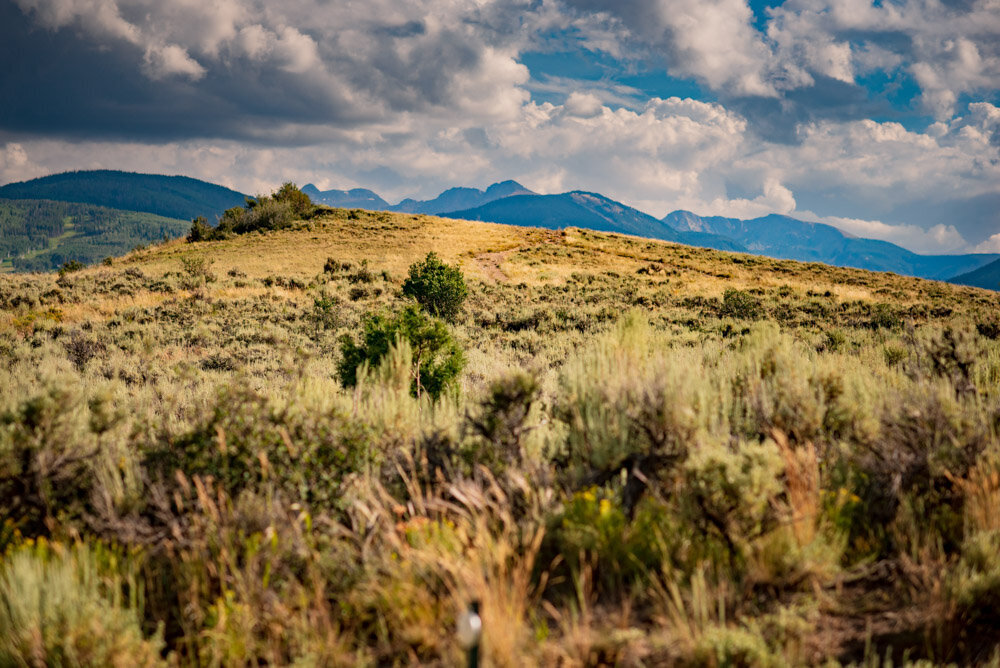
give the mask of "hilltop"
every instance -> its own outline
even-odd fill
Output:
[[[503,181],[483,190],[463,187],[447,189],[434,199],[419,201],[408,198],[393,206],[371,190],[332,191],[321,192],[311,185],[303,189],[318,202],[334,206],[427,214],[507,224],[556,229],[573,226],[682,242],[692,245],[731,251],[740,251],[777,258],[823,263],[963,283],[971,279],[956,279],[999,259],[1000,255],[987,253],[934,255],[918,254],[886,241],[855,237],[831,225],[800,220],[789,216],[774,214],[748,220],[715,216],[700,216],[688,211],[674,211],[659,219],[600,194],[580,191],[543,195],[531,191],[515,181]],[[997,286],[987,278],[985,283],[976,281],[970,284],[993,289]]]
[[[25,199],[83,203],[116,209],[143,212],[174,219],[190,220],[197,216],[205,216],[216,220],[226,209],[243,204],[247,196],[228,188],[185,176],[169,176],[109,170],[67,172],[0,186],[0,199]]]
[[[579,228],[551,230],[397,213],[320,208],[276,231],[236,233],[217,241],[168,241],[78,272],[0,277],[0,496],[8,501],[0,538],[0,658],[88,650],[99,664],[460,664],[464,658],[454,636],[457,615],[476,599],[483,617],[485,661],[492,665],[647,664],[797,665],[919,660],[977,663],[999,650],[993,629],[999,567],[995,513],[1000,475],[1000,294],[909,277],[721,251]],[[434,320],[406,295],[415,271],[438,260],[459,269],[468,295],[452,322]],[[419,392],[443,345],[458,380],[436,399]],[[378,352],[374,364],[344,369],[349,351]],[[145,582],[141,607],[120,594]]]
[[[503,181],[482,189],[463,187],[450,188],[430,200],[405,199],[393,205],[369,189],[320,191],[313,183],[301,188],[316,204],[351,209],[374,210],[431,215],[553,229],[576,227],[634,235],[709,248],[894,273],[997,289],[989,269],[974,273],[1000,258],[997,254],[920,255],[885,241],[857,238],[827,224],[809,222],[774,214],[750,220],[699,215],[677,210],[659,219],[597,193],[578,191],[548,195],[536,194],[515,181]],[[216,222],[224,210],[242,204],[247,198],[240,193],[191,178],[104,171],[67,173],[0,187],[0,197],[35,198],[94,203],[190,220],[199,215]],[[44,261],[17,265],[38,269],[47,265]],[[20,232],[0,230],[0,234],[16,235]]]

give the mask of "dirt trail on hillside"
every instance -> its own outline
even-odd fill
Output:
[[[510,250],[499,252],[492,252],[480,253],[473,258],[489,279],[495,282],[506,282],[510,280],[508,275],[501,269],[501,265],[514,250]]]
[[[502,251],[485,252],[475,255],[473,259],[483,271],[488,278],[495,282],[510,282],[510,276],[501,268],[501,264],[507,260],[509,256],[532,246],[528,244]],[[564,245],[564,236],[561,231],[553,230],[539,230],[541,235],[528,239],[534,243]]]

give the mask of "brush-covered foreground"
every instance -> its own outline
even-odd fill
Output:
[[[456,616],[474,599],[482,602],[485,665],[785,665],[922,661],[996,664],[1000,617],[1000,304],[995,293],[908,278],[731,254],[576,230],[553,232],[411,216],[332,210],[292,229],[210,242],[172,242],[75,274],[0,277],[0,500],[0,665],[458,665],[464,660],[454,633]],[[449,329],[468,361],[458,386],[435,401],[411,394],[412,349],[399,344],[377,368],[363,367],[349,390],[337,380],[344,335],[355,337],[365,313],[399,313],[411,301],[401,290],[408,267],[431,251],[463,269],[470,295]]]

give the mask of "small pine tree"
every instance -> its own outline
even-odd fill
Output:
[[[195,242],[211,240],[213,237],[214,230],[208,223],[204,216],[198,216],[192,221],[192,225],[187,238],[187,242]]]
[[[415,263],[409,267],[409,275],[403,285],[403,293],[413,298],[429,313],[450,322],[454,322],[468,294],[468,290],[459,267],[443,264],[435,253],[430,252],[423,262]]]

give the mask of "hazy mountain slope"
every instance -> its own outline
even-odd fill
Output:
[[[308,184],[300,190],[311,197],[313,202],[341,208],[361,208],[369,210],[389,210],[389,204],[377,194],[371,190],[360,188],[348,190],[333,190],[321,191],[313,184]]]
[[[1000,258],[992,262],[972,271],[959,275],[953,277],[947,280],[953,283],[978,287],[994,290],[1000,290]]]
[[[143,212],[124,211],[86,204],[37,200],[0,200],[0,257],[4,267],[20,271],[46,271],[54,269],[71,259],[87,264],[109,257],[121,255],[139,245],[183,235],[191,224],[187,221],[167,218]]]
[[[422,201],[411,199],[406,199],[388,209],[394,211],[433,215],[479,207],[502,198],[520,195],[534,195],[534,193],[515,181],[509,180],[491,185],[484,191],[478,189],[464,187],[452,188],[443,192],[435,199]]]
[[[878,271],[886,271],[938,280],[946,280],[955,275],[975,269],[1000,257],[994,254],[948,255],[919,255],[889,242],[854,237],[826,224],[808,222],[776,214],[748,220],[719,217],[702,217],[686,211],[675,211],[663,218],[664,223],[678,230],[717,234],[731,238],[742,244],[749,252],[778,258],[811,261]]]
[[[188,220],[200,215],[213,219],[218,217],[225,209],[243,204],[246,198],[243,194],[224,187],[184,176],[168,176],[105,170],[60,173],[24,182],[13,183],[0,187],[0,198],[13,199],[43,199],[67,202],[77,202],[118,209],[146,212],[170,218]]]
[[[445,217],[554,229],[569,227],[577,227],[599,231],[620,233],[710,247],[725,250],[743,250],[739,243],[710,234],[680,232],[644,213],[598,194],[578,191],[554,195],[518,195],[501,199],[476,208],[443,213]]]

